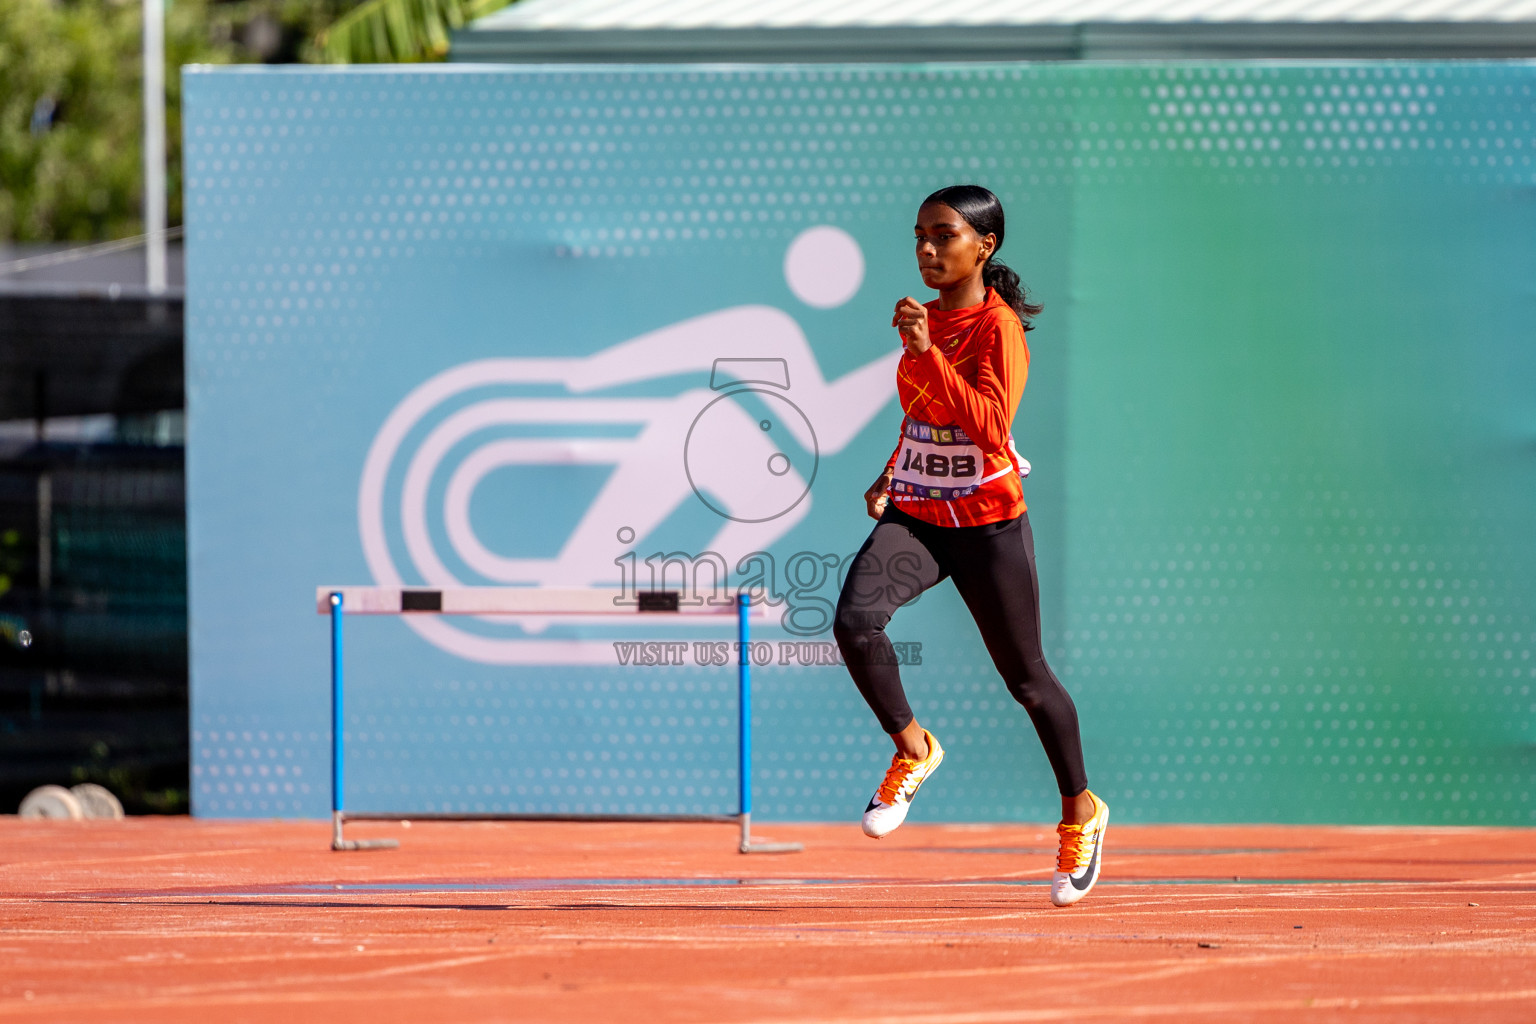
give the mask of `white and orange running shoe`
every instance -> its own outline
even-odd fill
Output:
[[[1059,824],[1057,828],[1060,843],[1057,866],[1052,879],[1051,902],[1058,907],[1071,905],[1089,894],[1099,876],[1102,864],[1102,848],[1109,817],[1108,806],[1090,791],[1089,795],[1095,806],[1095,814],[1089,822],[1081,825]]]
[[[931,733],[925,730],[924,735],[929,751],[927,757],[920,761],[901,758],[899,754],[895,755],[881,785],[868,804],[862,820],[862,827],[865,834],[873,838],[881,838],[897,829],[906,819],[911,801],[924,781],[938,768],[944,757],[943,749]]]

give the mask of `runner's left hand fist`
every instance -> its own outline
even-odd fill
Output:
[[[894,475],[892,470],[885,470],[864,494],[867,508],[867,514],[872,518],[878,521],[882,516],[889,502],[889,488]]]
[[[898,302],[893,315],[892,326],[898,329],[908,353],[915,356],[927,351],[931,346],[928,328],[928,317],[926,308],[914,298],[907,296]]]

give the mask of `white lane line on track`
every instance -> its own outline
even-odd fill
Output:
[[[1158,1017],[1219,1015],[1232,1020],[1236,1015],[1291,1010],[1359,1009],[1480,1003],[1536,1002],[1536,988],[1498,992],[1419,993],[1390,996],[1348,996],[1270,1000],[1056,1007],[1051,1009],[913,1013],[875,1018],[866,1014],[818,1017],[800,1013],[790,1017],[759,1018],[741,1024],[1028,1024],[1085,1019],[1146,1019]],[[182,1010],[223,1005],[290,1005],[363,1002],[356,992],[329,989],[306,992],[278,992],[267,990],[209,994],[209,998],[169,998],[159,995],[136,999],[42,999],[19,1006],[0,1005],[0,1016],[9,1008],[35,1010],[66,1006],[94,1012],[141,1010],[157,1007]],[[607,995],[620,992],[677,991],[677,983],[584,984],[573,994],[551,985],[453,985],[415,991],[393,991],[378,997],[396,1005],[410,1001],[430,1000],[438,1012],[449,1008],[448,1000],[465,998],[564,997],[568,995]],[[689,994],[700,999],[753,998],[776,990],[764,985],[749,987],[690,986]]]
[[[105,864],[113,865],[171,860],[183,860],[206,857],[224,857],[242,855],[256,855],[269,856],[273,851],[266,848],[253,847],[237,849],[180,852],[148,855],[103,857],[73,860],[64,860],[13,862],[4,864],[3,869],[7,872],[28,868],[49,868],[61,873],[80,865]]]
[[[1232,1020],[1236,1015],[1292,1010],[1359,1009],[1455,1004],[1536,1001],[1536,988],[1504,992],[1452,993],[1428,993],[1387,996],[1334,997],[1192,1003],[1123,1005],[1092,1007],[1077,1006],[1037,1010],[1015,1010],[945,1013],[916,1013],[878,1017],[868,1015],[831,1017],[764,1018],[742,1024],[1019,1024],[1091,1018],[1132,1019],[1171,1016],[1219,1015]]]

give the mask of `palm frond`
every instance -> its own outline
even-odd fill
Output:
[[[366,0],[315,37],[317,48],[327,61],[337,63],[406,63],[439,60],[448,52],[451,31],[474,19],[506,6],[511,0]]]

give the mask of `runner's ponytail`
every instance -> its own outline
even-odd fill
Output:
[[[1032,304],[1027,301],[1025,290],[1017,273],[993,256],[986,264],[983,270],[983,282],[986,286],[995,290],[999,297],[1018,314],[1022,327],[1027,331],[1032,328],[1031,319],[1043,310],[1043,304]]]
[[[1002,300],[1014,310],[1026,332],[1032,328],[1031,320],[1043,310],[1042,304],[1028,302],[1026,292],[1017,273],[997,259],[996,254],[1002,247],[1005,235],[1005,217],[1000,200],[989,189],[976,185],[955,185],[938,190],[925,199],[923,205],[937,203],[952,207],[980,235],[993,234],[997,240],[996,248],[983,269],[983,283],[994,290]]]

